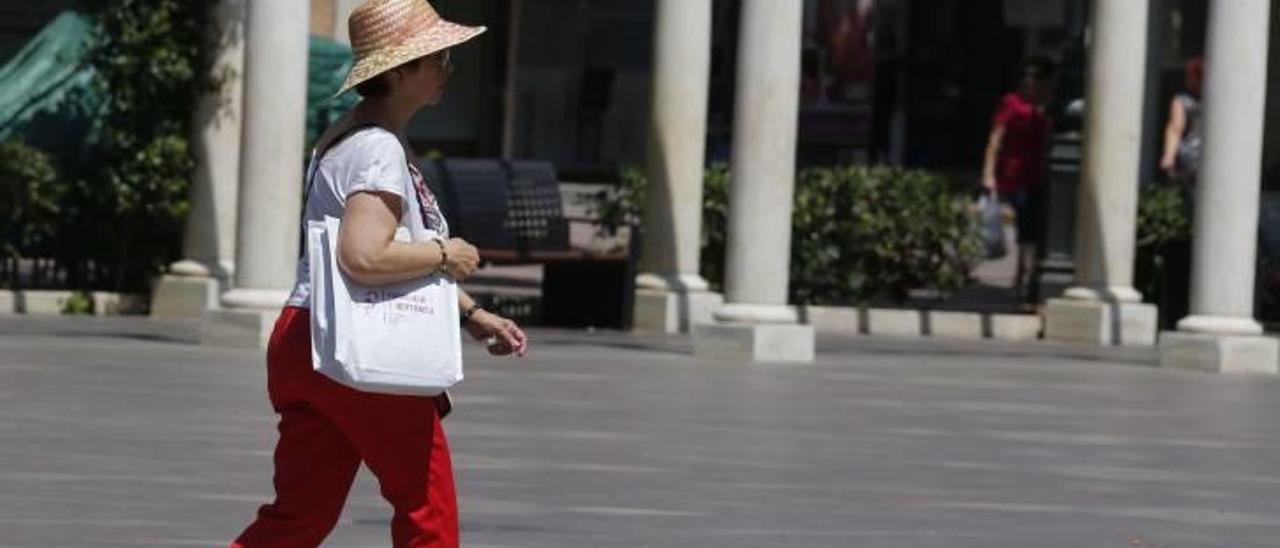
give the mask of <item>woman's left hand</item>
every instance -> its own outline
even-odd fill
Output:
[[[515,322],[484,310],[478,310],[470,317],[465,328],[470,335],[477,340],[490,340],[486,348],[491,355],[502,356],[513,354],[522,357],[528,353],[528,338]]]

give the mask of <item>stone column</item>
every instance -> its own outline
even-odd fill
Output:
[[[508,30],[505,57],[505,85],[503,91],[503,105],[501,143],[502,158],[507,159],[514,159],[516,155],[515,146],[520,85],[519,78],[521,34],[523,20],[523,0],[508,0]]]
[[[634,321],[636,328],[669,332],[687,332],[691,324],[711,322],[711,311],[721,303],[719,295],[709,292],[707,282],[699,275],[706,124],[710,74],[712,7],[710,1],[658,0],[654,37],[654,72],[651,94],[651,109],[646,168],[649,184],[644,216],[643,247],[636,293]]]
[[[803,3],[773,0],[743,0],[741,15],[740,39],[737,64],[737,82],[726,259],[726,305],[714,314],[717,324],[697,327],[694,338],[697,355],[768,361],[813,361],[814,334],[811,326],[797,324],[797,313],[787,305],[790,243],[799,101],[800,55]]]
[[[225,0],[214,5],[214,40],[220,49],[212,68],[216,90],[208,93],[199,100],[194,113],[192,142],[196,163],[191,194],[191,209],[186,222],[183,249],[184,259],[170,266],[170,275],[164,276],[156,286],[152,306],[152,316],[166,318],[201,317],[206,310],[217,308],[219,295],[229,284],[234,269],[236,201],[240,155],[242,78],[244,57],[243,40],[246,0]]]
[[[1177,332],[1163,333],[1160,342],[1161,365],[1219,372],[1277,372],[1278,351],[1276,339],[1261,336],[1262,328],[1253,315],[1265,93],[1267,88],[1269,0],[1215,0],[1210,4],[1207,37],[1203,124],[1203,157],[1196,189],[1190,306],[1190,315],[1179,322]]]
[[[1065,292],[1064,298],[1050,300],[1045,311],[1045,335],[1048,339],[1096,344],[1152,345],[1155,341],[1156,309],[1141,302],[1142,295],[1133,287],[1133,276],[1142,122],[1149,5],[1147,0],[1097,1],[1091,4],[1090,42],[1088,47],[1083,166],[1077,204],[1075,256],[1077,285]]]
[[[218,315],[211,327],[236,327],[233,334],[221,331],[210,335],[214,342],[263,346],[273,321],[282,306],[293,283],[298,247],[304,154],[309,22],[309,0],[250,1],[246,29],[243,133],[241,143],[240,189],[238,199],[236,265],[233,289],[223,295],[222,303],[229,313]]]

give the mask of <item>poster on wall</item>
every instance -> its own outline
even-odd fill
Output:
[[[866,146],[870,139],[872,107],[876,76],[875,41],[875,20],[877,0],[805,0],[805,16],[802,61],[800,139],[802,146],[826,148],[843,158],[852,150]]]

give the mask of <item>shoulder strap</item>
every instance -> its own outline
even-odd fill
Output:
[[[319,167],[320,162],[323,157],[329,150],[349,137],[362,130],[372,127],[378,127],[377,124],[371,123],[358,124],[346,129],[335,136],[326,143],[322,141],[313,153],[312,165],[307,177],[306,188],[304,195],[304,205],[314,183],[314,178]]]
[[[378,126],[373,123],[364,123],[354,125],[340,132],[326,143],[322,140],[313,153],[310,169],[306,178],[299,221],[300,233],[299,258],[305,254],[306,218],[307,203],[314,186],[314,180],[324,154],[334,146],[361,130]]]

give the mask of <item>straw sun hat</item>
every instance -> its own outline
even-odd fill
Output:
[[[485,26],[471,27],[444,20],[426,0],[367,0],[352,12],[348,21],[355,62],[341,89],[340,94],[371,78],[405,63],[463,43],[486,31]]]

